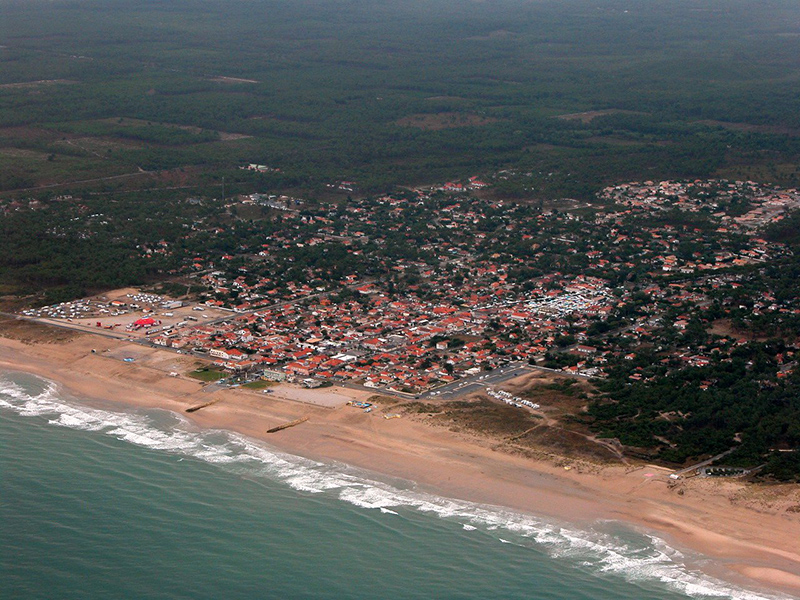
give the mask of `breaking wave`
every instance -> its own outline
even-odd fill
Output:
[[[242,474],[261,476],[280,481],[300,492],[330,495],[361,508],[374,509],[392,515],[416,511],[430,514],[459,523],[466,532],[486,532],[499,542],[540,549],[553,557],[564,558],[595,573],[616,575],[633,582],[645,584],[659,582],[671,589],[695,598],[727,598],[735,600],[775,600],[789,597],[745,590],[689,567],[685,555],[655,536],[641,535],[632,540],[602,530],[609,523],[598,523],[596,528],[582,530],[542,518],[497,507],[448,498],[379,481],[346,465],[323,463],[283,453],[239,434],[218,430],[200,430],[179,415],[159,410],[118,412],[86,407],[69,397],[54,382],[26,377],[23,386],[12,373],[0,377],[0,406],[24,416],[46,418],[50,424],[74,429],[97,432],[140,446],[202,460]]]

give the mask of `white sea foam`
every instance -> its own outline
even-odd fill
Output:
[[[459,522],[466,531],[480,529],[500,533],[505,537],[495,534],[498,541],[519,546],[540,548],[555,557],[562,557],[596,573],[610,573],[638,582],[659,581],[672,589],[696,598],[729,598],[735,600],[772,600],[788,597],[745,590],[686,567],[686,556],[655,536],[642,536],[638,542],[605,532],[609,524],[600,523],[593,530],[581,530],[536,517],[500,508],[451,499],[384,483],[343,465],[330,465],[278,452],[243,436],[227,432],[198,430],[177,414],[168,424],[159,424],[163,413],[145,412],[122,413],[85,407],[66,396],[56,384],[40,380],[41,391],[30,393],[10,375],[0,378],[0,408],[10,409],[21,415],[48,417],[51,424],[76,429],[99,432],[136,445],[192,457],[242,473],[259,475],[281,481],[299,491],[318,494],[329,493],[352,505],[398,516],[396,508],[411,509]]]

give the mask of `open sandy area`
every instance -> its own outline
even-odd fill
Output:
[[[440,494],[583,523],[601,519],[617,519],[654,531],[671,542],[715,558],[727,577],[739,581],[751,580],[800,596],[800,486],[753,486],[734,481],[690,480],[670,487],[667,470],[647,465],[601,465],[572,460],[537,460],[497,451],[485,440],[425,424],[409,416],[386,420],[383,413],[397,410],[389,404],[379,404],[371,414],[343,404],[350,398],[369,399],[363,392],[338,388],[303,390],[277,385],[271,393],[240,389],[203,392],[204,383],[182,376],[170,377],[169,370],[194,368],[195,359],[106,338],[82,334],[72,334],[56,343],[21,341],[0,337],[0,368],[31,372],[56,381],[85,401],[101,405],[157,407],[184,413],[185,409],[214,400],[213,404],[188,416],[201,426],[230,429],[265,441],[281,450],[315,459],[340,461],[393,477],[405,478]],[[267,429],[306,416],[306,423],[269,435]],[[143,354],[132,364],[118,358],[134,351]]]
[[[269,389],[271,394],[278,399],[305,403],[323,407],[334,408],[342,407],[348,402],[352,400],[367,400],[371,394],[342,388],[305,389],[289,385],[279,385]]]

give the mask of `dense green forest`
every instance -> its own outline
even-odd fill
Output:
[[[800,373],[781,380],[775,377],[776,366],[773,356],[783,350],[779,341],[768,344],[753,343],[733,350],[731,354],[704,368],[672,370],[680,361],[664,364],[657,355],[642,353],[634,365],[621,365],[597,385],[610,401],[593,403],[590,409],[594,427],[603,435],[617,438],[629,448],[639,448],[643,456],[681,464],[699,456],[712,456],[736,446],[736,452],[727,459],[728,463],[752,467],[765,462],[766,472],[783,479],[800,478],[796,453],[782,454],[779,450],[794,451],[800,444]],[[631,384],[628,378],[631,368],[642,367],[652,382]]]
[[[627,179],[720,174],[797,184],[800,152],[800,100],[798,7],[792,0],[771,0],[754,5],[747,0],[587,1],[410,2],[249,0],[233,3],[202,0],[5,2],[0,7],[0,191],[148,170],[188,167],[221,174],[249,161],[272,166],[287,174],[281,184],[316,189],[336,179],[355,180],[364,191],[512,169],[497,189],[509,195],[590,197],[600,184]]]
[[[68,300],[99,290],[149,282],[163,279],[179,265],[174,256],[152,251],[166,244],[172,244],[181,239],[190,223],[194,222],[210,210],[184,203],[166,202],[163,196],[139,195],[119,202],[102,197],[91,198],[78,205],[69,201],[43,202],[38,210],[15,211],[0,218],[0,281],[21,295],[38,294],[37,302],[46,304]]]

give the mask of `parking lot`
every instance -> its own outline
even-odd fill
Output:
[[[132,339],[153,337],[185,327],[191,327],[231,314],[226,311],[172,299],[154,294],[144,293],[130,288],[97,296],[23,311],[22,316],[67,323],[75,327],[96,330],[101,329]]]

